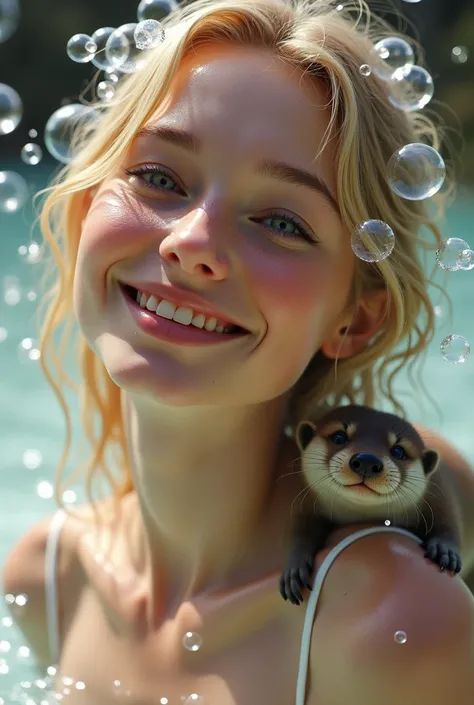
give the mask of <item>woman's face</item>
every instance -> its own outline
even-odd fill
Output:
[[[123,389],[174,405],[251,404],[273,399],[293,387],[315,352],[337,339],[353,276],[354,258],[336,204],[335,154],[332,141],[316,159],[329,122],[328,96],[267,51],[227,46],[206,46],[183,61],[167,101],[145,126],[149,129],[135,139],[122,165],[98,189],[83,225],[75,281],[75,306],[80,326],[90,346],[98,353],[114,381]],[[183,324],[141,310],[130,300],[121,283],[150,292],[157,284],[156,299],[169,301],[159,311],[174,316],[171,304],[191,304],[193,321],[182,336]],[[235,322],[246,332],[238,335],[211,333],[201,328],[204,313],[211,314],[218,308],[218,320]],[[182,131],[194,136],[179,140],[173,131]],[[294,169],[308,172],[310,176],[296,178]]]

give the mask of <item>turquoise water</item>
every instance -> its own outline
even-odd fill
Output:
[[[43,379],[34,352],[39,329],[35,317],[40,268],[21,259],[18,252],[20,247],[40,238],[38,230],[31,232],[33,213],[31,206],[20,214],[0,215],[1,258],[0,263],[0,357],[2,373],[0,383],[0,536],[0,558],[2,562],[10,546],[32,523],[55,509],[54,499],[47,497],[59,456],[64,429],[62,417],[54,397]],[[447,364],[441,357],[439,347],[441,340],[450,333],[457,333],[466,337],[474,347],[474,271],[446,273],[439,270],[438,282],[444,284],[454,303],[454,315],[451,323],[442,309],[438,321],[436,338],[428,354],[424,368],[424,382],[440,408],[441,416],[429,403],[422,409],[416,400],[405,395],[410,389],[410,381],[402,378],[399,387],[413,420],[418,420],[443,434],[474,462],[473,394],[474,390],[474,352],[464,365]],[[30,678],[27,658],[18,659],[16,650],[22,643],[16,628],[0,623],[0,695],[7,691],[15,680]],[[467,193],[450,211],[444,233],[445,237],[462,237],[474,248],[474,203]],[[45,185],[48,171],[40,166],[26,172],[32,185],[39,188]],[[2,675],[1,660],[3,656],[11,667],[10,673]],[[10,652],[1,653],[2,645],[6,640],[15,645]],[[78,420],[77,408],[73,407],[73,419]],[[82,491],[77,487],[77,497],[82,500]],[[434,291],[434,300],[437,304],[440,296]],[[2,606],[0,618],[7,614]],[[80,437],[76,448],[81,449]]]

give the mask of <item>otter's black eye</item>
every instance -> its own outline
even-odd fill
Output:
[[[347,443],[349,439],[347,435],[344,431],[340,430],[331,435],[330,438],[331,441],[336,444],[342,444]]]
[[[408,457],[406,452],[403,447],[399,445],[396,445],[391,448],[391,453],[393,457],[399,460],[406,460]]]

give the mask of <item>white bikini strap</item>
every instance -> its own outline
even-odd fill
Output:
[[[419,538],[410,532],[404,529],[395,527],[372,527],[370,528],[358,531],[346,537],[331,550],[326,557],[317,572],[313,587],[308,600],[306,610],[302,638],[297,682],[296,693],[296,705],[304,705],[306,696],[306,687],[312,630],[317,604],[324,580],[332,564],[342,551],[357,540],[371,534],[380,533],[396,533],[404,535],[412,539],[421,545],[422,541]]]
[[[52,661],[52,665],[58,663],[60,651],[59,614],[59,607],[57,593],[57,570],[58,548],[60,532],[67,517],[66,511],[60,509],[55,514],[52,519],[47,540],[45,559],[45,582],[46,604],[47,628],[49,647],[49,651]]]

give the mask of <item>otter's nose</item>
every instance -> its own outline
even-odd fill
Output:
[[[362,477],[374,477],[380,474],[383,470],[383,462],[373,454],[360,452],[352,456],[349,462],[349,465],[352,470]]]

